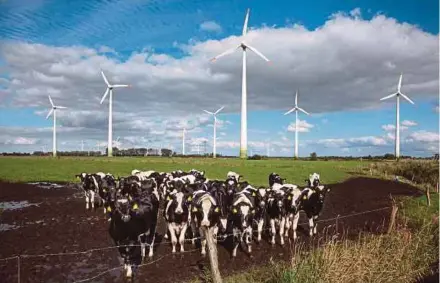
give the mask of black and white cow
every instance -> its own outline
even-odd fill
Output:
[[[306,215],[309,221],[309,236],[314,236],[317,232],[317,225],[316,221],[321,213],[326,195],[330,190],[330,188],[326,188],[322,185],[318,185],[315,189],[311,188],[305,188],[301,193],[299,197],[299,201],[298,212],[303,211]],[[294,232],[294,238],[296,233],[299,216],[299,212],[294,218],[292,227]]]
[[[284,245],[284,231],[286,219],[285,196],[286,194],[284,190],[270,190],[268,198],[267,210],[267,214],[269,219],[271,239],[271,244],[275,245],[275,238],[277,233],[277,227],[279,228],[280,242],[281,245]]]
[[[104,209],[104,213],[106,213],[106,209],[111,201],[111,197],[117,189],[117,184],[116,180],[112,175],[108,174],[105,175],[105,176],[100,179],[98,192],[100,197],[101,198]]]
[[[296,229],[299,218],[299,213],[301,197],[301,193],[302,193],[300,189],[296,187],[292,188],[286,187],[285,190],[285,203],[284,205],[286,210],[285,231],[285,237],[288,237],[290,229],[292,226],[294,240],[298,239],[297,238]]]
[[[232,257],[236,257],[238,245],[244,243],[247,248],[247,252],[250,254],[252,251],[252,229],[253,219],[255,212],[255,207],[248,194],[240,192],[235,195],[231,208],[230,221],[231,221],[233,237],[233,244]]]
[[[253,196],[253,201],[255,208],[255,213],[253,219],[257,226],[257,242],[260,242],[262,238],[262,233],[265,222],[266,217],[268,193],[269,189],[263,187],[255,188],[248,184],[241,192]]]
[[[85,174],[84,172],[74,176],[81,180],[81,188],[82,188],[84,192],[86,205],[86,209],[89,209],[89,204],[91,204],[91,207],[94,208],[95,194],[99,193],[100,183],[102,178],[106,176],[107,175],[101,172],[100,172],[92,174],[86,173]]]
[[[309,175],[309,179],[306,179],[307,187],[312,188],[316,188],[321,184],[320,181],[320,175],[316,173],[314,173]]]
[[[233,178],[238,182],[241,180],[239,179],[243,177],[243,176],[235,172],[231,171],[230,170],[227,174],[227,179]]]
[[[115,202],[115,208],[111,216],[109,231],[111,237],[117,246],[122,246],[118,248],[121,256],[124,261],[124,268],[126,273],[126,277],[132,277],[133,273],[133,266],[137,266],[145,255],[145,243],[142,242],[142,238],[152,238],[153,240],[148,243],[150,247],[149,257],[153,256],[154,237],[158,211],[158,202],[153,194],[145,194],[139,200],[124,198],[119,195]],[[141,240],[141,248],[138,247]]]
[[[184,253],[184,245],[185,235],[188,227],[189,211],[189,203],[191,200],[191,194],[187,194],[181,191],[172,191],[167,197],[166,204],[163,215],[165,220],[167,224],[167,229],[171,236],[172,249],[172,253],[176,253],[176,247],[177,241],[179,241],[180,247],[180,251]]]
[[[218,225],[220,216],[220,209],[218,206],[217,200],[208,192],[203,190],[198,190],[193,193],[192,201],[190,207],[190,217],[191,229],[194,236],[197,229],[201,238],[201,254],[206,256],[206,240],[203,229],[204,228],[212,229],[214,237],[214,241],[217,242]]]
[[[286,179],[282,178],[281,177],[279,174],[275,173],[271,173],[268,178],[269,180],[269,186],[271,189],[274,185],[275,184],[283,185]]]

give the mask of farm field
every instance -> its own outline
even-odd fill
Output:
[[[88,172],[100,171],[112,173],[116,176],[128,175],[132,169],[150,169],[162,171],[198,169],[205,170],[208,178],[224,178],[229,170],[238,172],[254,185],[267,185],[267,176],[272,172],[277,172],[290,182],[302,185],[308,174],[315,172],[320,173],[323,183],[331,187],[318,226],[318,237],[311,241],[307,236],[308,228],[306,219],[300,217],[299,244],[306,246],[316,245],[326,235],[336,235],[336,229],[350,239],[356,239],[361,232],[380,233],[387,229],[390,212],[389,193],[396,197],[403,196],[416,200],[421,198],[422,192],[412,185],[385,180],[356,176],[354,172],[363,166],[368,166],[367,162],[305,161],[279,160],[245,161],[230,159],[137,158],[81,158],[63,157],[59,159],[26,157],[1,157],[0,165],[0,204],[16,204],[15,208],[5,207],[0,217],[0,259],[22,255],[20,263],[21,282],[123,282],[122,268],[117,249],[107,248],[114,245],[108,233],[108,224],[100,208],[86,211],[82,192],[73,182],[77,182],[73,176],[83,171]],[[138,270],[135,282],[181,282],[204,278],[209,272],[209,259],[200,255],[200,251],[189,242],[185,244],[185,253],[172,255],[170,245],[162,236],[164,232],[164,223],[160,221],[153,260],[145,262]],[[265,265],[272,261],[291,260],[295,245],[290,241],[283,247],[269,244],[265,234],[262,243],[253,245],[252,258],[239,250],[236,259],[231,261],[228,242],[220,243],[218,247],[220,269],[223,276],[233,275]],[[0,261],[0,282],[17,282],[17,258]],[[23,184],[27,182],[47,182],[60,182],[60,186]],[[51,255],[58,253],[85,251],[96,248],[97,250],[76,254]],[[432,208],[438,212],[438,201],[434,198]],[[418,203],[414,202],[414,211],[418,209]]]

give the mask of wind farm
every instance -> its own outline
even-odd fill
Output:
[[[78,1],[71,3],[44,1],[23,6],[10,0],[0,4],[8,13],[0,20],[0,130],[0,277],[2,282],[204,282],[222,283],[231,282],[429,282],[430,276],[438,276],[438,235],[439,195],[438,14],[433,3],[400,3],[399,7],[382,3],[307,3],[252,1],[177,2],[173,1]]]

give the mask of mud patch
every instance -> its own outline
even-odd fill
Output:
[[[10,201],[8,202],[0,202],[0,209],[5,211],[8,210],[16,210],[21,209],[32,206],[38,206],[41,204],[39,203],[30,203],[27,201]]]

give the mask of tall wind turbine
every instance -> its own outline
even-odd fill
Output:
[[[399,104],[400,100],[400,96],[401,96],[405,99],[412,104],[414,104],[414,102],[408,97],[402,93],[401,92],[401,85],[402,81],[403,73],[401,73],[398,84],[397,88],[397,92],[382,98],[379,100],[385,100],[393,97],[396,96],[396,116],[395,137],[395,157],[398,159],[400,156],[400,106]]]
[[[55,106],[49,94],[48,97],[51,104],[52,108],[46,117],[47,120],[51,115],[53,112],[53,147],[52,154],[53,152],[53,157],[56,157],[57,152],[56,145],[56,110],[59,109],[65,109],[68,107],[60,106]]]
[[[223,110],[224,106],[223,106],[220,108],[215,112],[214,113],[206,110],[202,110],[205,112],[211,115],[213,115],[214,119],[213,130],[213,158],[216,158],[216,129],[217,119],[216,115],[222,110]]]
[[[242,67],[242,90],[241,113],[241,126],[240,149],[240,158],[247,158],[247,91],[246,68],[246,50],[248,49],[252,51],[264,60],[268,62],[271,61],[255,48],[246,43],[245,43],[244,39],[247,33],[248,22],[250,9],[247,9],[242,34],[242,39],[241,43],[237,46],[230,49],[218,55],[211,59],[212,62],[219,58],[232,53],[237,50],[241,48],[243,52]]]
[[[287,115],[295,111],[295,142],[294,157],[297,158],[298,158],[298,130],[299,126],[298,121],[298,111],[300,111],[308,115],[311,115],[303,109],[299,107],[298,106],[298,91],[296,91],[295,100],[295,107],[294,107],[284,114],[285,115]]]
[[[182,137],[182,155],[185,155],[185,136],[186,130],[187,129],[183,128]]]
[[[100,102],[100,104],[102,104],[106,97],[108,93],[110,93],[109,98],[109,110],[108,131],[108,144],[107,142],[108,148],[107,152],[109,157],[113,156],[112,155],[112,110],[113,90],[115,88],[130,87],[130,85],[120,84],[111,85],[107,79],[103,71],[101,69],[101,73],[104,80],[107,86],[107,88]]]

